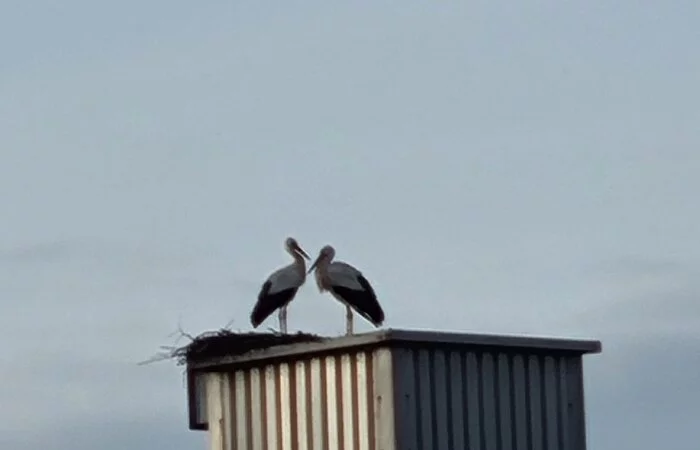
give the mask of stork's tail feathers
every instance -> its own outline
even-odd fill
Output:
[[[377,317],[375,321],[372,323],[377,327],[382,326],[385,320],[385,315],[381,307],[379,307]]]
[[[257,303],[254,308],[250,315],[250,321],[254,329],[256,328],[274,311],[270,311],[270,308],[265,308],[265,304]]]

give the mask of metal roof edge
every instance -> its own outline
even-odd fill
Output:
[[[440,344],[497,347],[541,349],[548,349],[556,351],[568,351],[580,353],[600,353],[603,349],[600,341],[596,340],[563,338],[539,336],[495,334],[450,332],[440,331],[416,330],[388,329],[388,340],[411,343]]]
[[[302,355],[337,352],[345,349],[396,344],[467,346],[562,351],[581,354],[602,352],[601,341],[515,335],[505,335],[395,329],[388,328],[376,331],[348,336],[329,337],[317,342],[307,342],[276,346],[266,349],[253,351],[240,355],[220,357],[202,361],[188,363],[188,369],[208,371],[227,366]]]

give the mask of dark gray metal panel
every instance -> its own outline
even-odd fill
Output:
[[[394,350],[394,372],[396,411],[397,450],[441,450],[445,449],[492,450],[585,450],[585,438],[581,362],[580,356],[549,355],[524,353],[401,348]]]
[[[437,438],[437,448],[440,450],[451,450],[449,443],[449,429],[448,425],[450,422],[450,405],[448,401],[449,383],[445,381],[449,373],[447,370],[446,359],[449,359],[449,352],[434,352],[434,370],[432,376],[434,391],[435,417],[437,424],[435,431]]]
[[[447,379],[449,408],[448,419],[448,448],[453,449],[465,448],[466,437],[464,432],[467,428],[467,416],[464,409],[466,394],[466,386],[464,385],[463,370],[463,361],[461,352],[455,351],[449,351],[446,359],[447,363],[446,373]]]
[[[537,356],[530,355],[527,359],[526,386],[529,401],[528,412],[530,428],[529,433],[529,441],[532,449],[544,449],[543,443],[542,402],[542,395],[541,371]]]
[[[208,430],[207,415],[206,377],[204,374],[187,371],[187,384],[189,423],[189,429]]]
[[[559,421],[558,411],[565,405],[560,406],[558,402],[560,400],[556,382],[557,376],[554,358],[545,355],[543,371],[545,391],[545,397],[544,406],[545,412],[546,434],[547,450],[557,450],[559,447],[559,441],[558,436],[562,425]]]
[[[419,416],[420,435],[419,448],[433,448],[434,444],[434,433],[433,428],[435,423],[433,419],[434,412],[431,404],[433,399],[430,378],[432,370],[430,362],[430,352],[427,350],[417,350],[418,357],[417,368],[417,387],[419,391],[419,402],[417,407]]]
[[[419,391],[414,382],[419,378],[413,372],[417,367],[413,362],[414,355],[417,356],[416,352],[406,349],[396,349],[393,353],[395,413],[395,423],[396,429],[397,447],[408,450],[420,450],[417,444],[419,441],[419,428],[414,425],[419,422],[418,410],[420,409],[415,405],[419,397],[415,394]]]
[[[512,404],[514,423],[513,435],[514,439],[513,449],[527,449],[528,438],[529,434],[528,429],[529,425],[528,394],[528,386],[526,382],[526,361],[527,357],[523,355],[514,355],[512,358],[512,366],[511,373],[513,390],[512,391]]]
[[[513,446],[514,423],[513,419],[514,407],[512,387],[511,382],[512,366],[508,355],[502,353],[498,355],[497,364],[497,385],[498,401],[497,408],[499,412],[498,421],[500,425],[498,431],[500,440],[499,445],[499,449],[510,448]]]
[[[569,418],[568,425],[568,432],[571,442],[577,444],[571,448],[578,450],[586,450],[586,434],[585,413],[584,390],[582,366],[581,358],[565,358],[566,372],[566,376],[568,395],[568,402],[567,406]]]
[[[476,354],[472,352],[463,352],[464,363],[463,374],[463,383],[466,382],[466,395],[463,407],[467,417],[466,441],[470,449],[482,449],[481,422],[483,403],[480,394],[478,360]]]
[[[496,402],[497,398],[494,385],[495,379],[495,374],[492,355],[489,353],[480,353],[481,371],[477,374],[481,387],[480,391],[482,402],[480,419],[482,424],[481,433],[484,450],[497,450],[497,444],[498,436]]]

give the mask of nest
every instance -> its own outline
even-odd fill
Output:
[[[313,334],[298,332],[294,334],[283,334],[272,332],[235,332],[227,329],[211,332],[206,332],[194,337],[180,330],[180,335],[189,339],[190,343],[181,347],[165,346],[160,347],[162,351],[148,360],[139,364],[143,364],[170,359],[174,359],[178,365],[185,365],[189,363],[228,356],[236,356],[245,354],[252,351],[267,349],[276,346],[307,342],[318,342],[324,340],[324,337]]]
[[[178,359],[179,364],[227,356],[241,355],[252,351],[266,349],[276,346],[307,342],[316,342],[324,339],[317,335],[299,332],[295,334],[261,333],[252,332],[238,333],[223,329],[214,333],[206,333],[197,337],[187,346],[177,349],[174,356]]]

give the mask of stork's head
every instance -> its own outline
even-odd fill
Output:
[[[305,259],[310,260],[309,256],[299,245],[296,240],[292,237],[288,237],[285,241],[285,246],[288,252],[290,252],[293,256],[295,253],[304,257]]]
[[[334,258],[335,254],[334,248],[330,245],[325,245],[320,251],[318,256],[312,265],[307,273],[311,272],[315,269],[319,262],[323,261],[325,262],[330,261]]]

